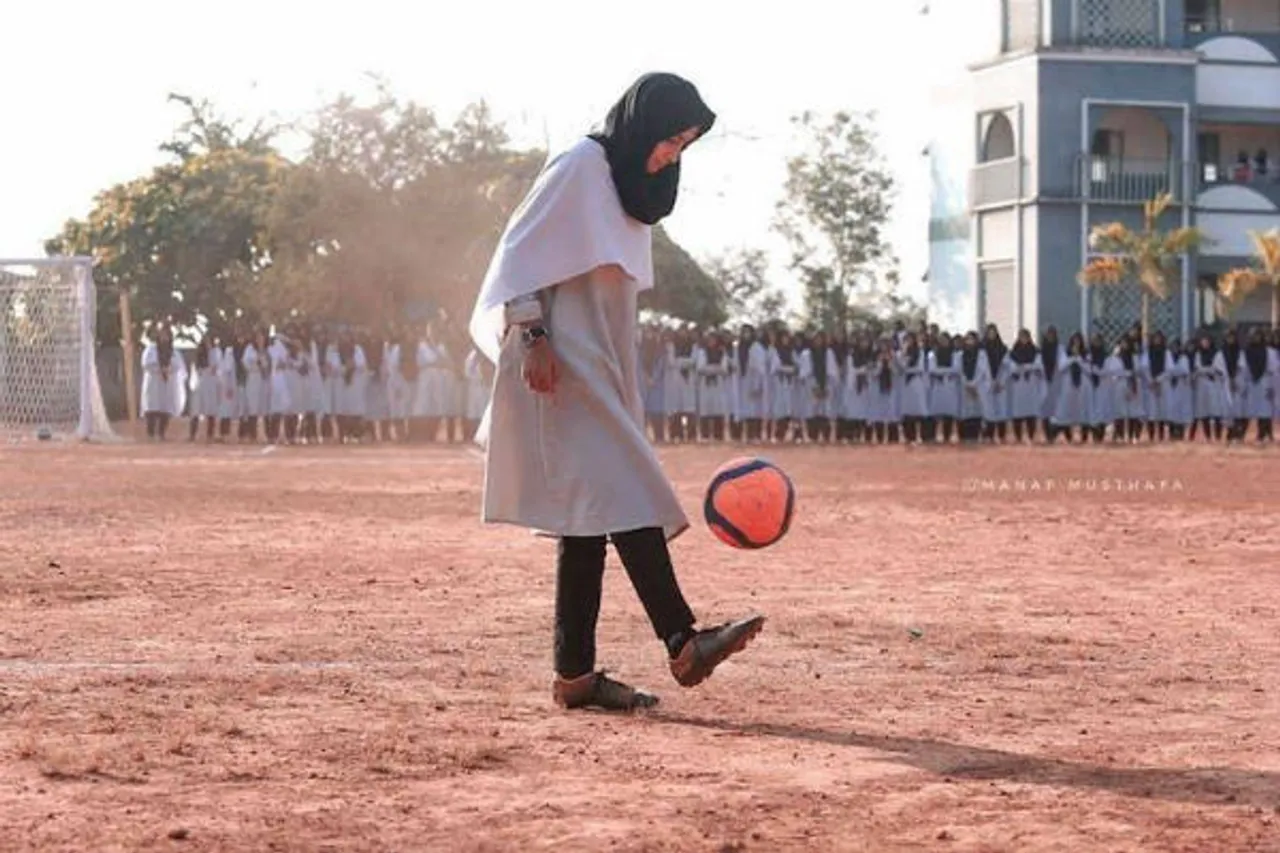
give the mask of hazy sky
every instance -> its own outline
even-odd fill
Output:
[[[297,117],[344,90],[366,92],[365,72],[383,75],[397,92],[432,106],[449,118],[467,102],[484,97],[518,136],[540,143],[545,129],[554,147],[591,128],[639,73],[664,69],[691,77],[720,118],[713,133],[686,155],[681,203],[667,225],[672,234],[699,258],[737,247],[779,245],[768,229],[784,175],[784,158],[794,146],[787,118],[800,110],[878,109],[882,117],[883,146],[902,185],[893,235],[907,283],[918,283],[927,266],[927,161],[920,155],[929,138],[928,87],[948,68],[946,43],[931,42],[920,0],[793,0],[759,5],[760,15],[745,13],[742,3],[690,0],[685,5],[477,0],[420,4],[366,0],[356,3],[225,0],[213,3],[135,1],[46,3],[13,1],[0,14],[5,36],[5,74],[0,86],[0,200],[0,257],[40,256],[43,239],[55,233],[66,218],[86,214],[95,191],[144,172],[162,157],[155,149],[182,116],[165,98],[171,90],[209,98],[229,113]]]

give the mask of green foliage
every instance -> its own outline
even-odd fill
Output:
[[[779,289],[770,285],[768,281],[768,260],[764,251],[757,249],[748,249],[715,259],[709,264],[711,277],[718,282],[725,295],[728,310],[732,319],[738,322],[749,322],[758,326],[781,315],[785,309],[785,297]]]
[[[129,293],[137,329],[160,317],[188,327],[204,317],[214,328],[240,323],[276,322],[295,316],[352,322],[380,329],[437,310],[462,320],[469,311],[492,252],[511,212],[533,183],[546,152],[514,149],[505,130],[483,102],[469,106],[447,127],[429,107],[397,98],[380,82],[369,103],[344,94],[322,108],[303,127],[308,142],[298,163],[287,161],[273,146],[277,129],[260,123],[246,129],[217,114],[206,102],[179,95],[169,97],[187,113],[171,138],[158,147],[169,159],[147,174],[101,191],[86,218],[69,221],[46,245],[47,253],[94,255],[99,295],[99,340],[114,341],[119,337],[118,292]],[[647,298],[653,307],[685,320],[712,325],[725,319],[725,298],[715,281],[659,228],[653,236],[657,291]]]
[[[727,318],[725,293],[715,279],[702,269],[688,253],[671,239],[662,226],[658,225],[653,228],[653,256],[655,287],[641,296],[640,307],[706,327],[720,326]]]
[[[805,136],[804,151],[788,160],[783,199],[778,204],[775,228],[787,241],[791,250],[790,268],[803,286],[806,319],[812,326],[829,329],[847,328],[855,307],[872,308],[882,267],[892,259],[885,232],[892,209],[894,181],[878,149],[873,114],[839,112],[826,120],[807,112],[792,120]]]

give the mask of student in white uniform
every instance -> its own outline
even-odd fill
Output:
[[[1188,353],[1192,387],[1192,410],[1193,420],[1189,437],[1194,441],[1198,431],[1202,432],[1206,441],[1223,439],[1223,421],[1226,411],[1226,371],[1223,359],[1209,334],[1203,331],[1198,335],[1194,349]]]
[[[687,517],[644,432],[635,350],[638,292],[653,287],[651,225],[668,215],[675,203],[682,149],[708,130],[714,119],[692,85],[672,74],[643,76],[611,110],[601,132],[580,140],[550,160],[505,229],[485,278],[469,327],[476,344],[498,368],[492,399],[481,433],[486,446],[483,520],[505,522],[552,534],[559,539],[556,583],[554,700],[567,708],[594,706],[622,710],[653,706],[658,698],[596,671],[595,641],[607,542],[612,541],[667,654],[672,675],[682,687],[696,686],[763,628],[760,615],[700,631],[677,582],[666,542],[689,527]]]
[[[268,442],[278,444],[283,439],[285,443],[292,443],[296,433],[296,418],[292,396],[295,389],[297,372],[294,358],[290,354],[288,339],[283,332],[274,337],[267,350],[271,366],[269,378],[269,411],[266,430]]]
[[[1183,348],[1180,339],[1175,338],[1169,343],[1168,352],[1167,380],[1165,384],[1165,410],[1169,420],[1169,434],[1171,439],[1179,441],[1185,440],[1187,428],[1192,421],[1191,406],[1190,368],[1189,359]]]
[[[730,391],[733,378],[732,358],[725,346],[723,339],[715,332],[707,332],[703,341],[694,351],[697,394],[697,406],[699,434],[703,440],[724,441],[732,399]]]
[[[873,430],[876,444],[897,443],[900,437],[901,382],[902,370],[896,354],[895,339],[886,337],[880,341],[876,357],[869,369],[870,390],[868,412],[868,421]]]
[[[977,332],[971,331],[964,336],[960,358],[960,381],[961,391],[959,440],[964,444],[975,444],[983,439],[985,415],[989,408],[988,400],[991,382],[990,361],[984,348],[980,347]]]
[[[479,350],[472,348],[464,363],[464,374],[466,378],[466,392],[464,424],[467,440],[474,441],[489,402],[493,373],[491,364]]]
[[[826,334],[820,331],[813,335],[810,345],[803,353],[801,368],[809,411],[808,434],[811,441],[829,443],[832,436],[832,421],[836,414],[834,406],[836,399],[835,389],[838,377],[838,368],[835,353],[829,345]]]
[[[1274,376],[1280,368],[1275,355],[1268,345],[1264,331],[1259,327],[1252,330],[1247,344],[1240,355],[1239,380],[1243,392],[1242,417],[1256,422],[1256,438],[1259,443],[1272,440],[1272,418],[1273,414]]]
[[[987,367],[991,383],[985,398],[984,426],[985,438],[988,442],[1005,441],[1007,437],[1008,407],[1009,364],[1007,358],[1008,350],[995,324],[987,324],[983,348],[987,361]]]
[[[851,441],[869,444],[872,436],[872,428],[870,424],[870,411],[872,388],[872,380],[871,375],[875,360],[875,352],[869,335],[863,331],[855,334],[855,341],[848,358],[849,364],[846,376],[847,387],[846,396],[846,406],[851,423]]]
[[[201,420],[205,425],[206,442],[212,442],[215,436],[219,412],[219,395],[218,370],[221,358],[221,349],[214,334],[206,332],[193,353],[192,374],[193,385],[190,398],[190,414],[189,440],[194,442]]]
[[[911,444],[922,443],[924,436],[923,425],[929,414],[929,375],[927,358],[915,333],[907,331],[902,340],[902,346],[898,354],[898,367],[901,375],[900,410],[905,442]]]
[[[1043,386],[1044,390],[1040,416],[1046,442],[1053,443],[1056,437],[1056,429],[1053,422],[1053,417],[1056,412],[1058,398],[1061,393],[1063,378],[1061,366],[1066,357],[1065,351],[1059,339],[1059,334],[1056,326],[1049,326],[1042,337],[1040,345],[1040,357],[1043,369]]]
[[[367,355],[357,340],[352,330],[344,328],[339,334],[336,350],[338,359],[335,390],[335,413],[337,424],[337,436],[339,443],[358,442],[362,436],[365,411],[365,391],[367,380]]]
[[[259,437],[258,422],[268,414],[270,362],[267,351],[266,336],[260,329],[255,331],[240,354],[240,362],[243,373],[241,414],[242,438],[255,443]]]
[[[678,329],[674,334],[667,353],[667,377],[664,392],[664,400],[668,415],[668,437],[672,442],[691,443],[697,440],[697,380],[694,333],[691,327]]]
[[[1245,412],[1245,380],[1241,369],[1243,348],[1240,343],[1237,330],[1233,327],[1225,331],[1221,353],[1226,377],[1226,387],[1225,400],[1226,412],[1224,417],[1227,427],[1227,441],[1236,441],[1243,440],[1247,425],[1247,416]]]
[[[755,328],[745,324],[741,329],[737,346],[737,385],[736,402],[738,419],[743,426],[743,439],[749,443],[760,443],[763,439],[762,425],[766,421],[768,402],[767,391],[769,375],[768,352],[764,344],[756,338]]]
[[[408,425],[413,405],[413,390],[417,380],[416,339],[408,330],[400,330],[388,347],[385,368],[389,419],[398,442],[405,442],[408,438]]]
[[[929,378],[929,405],[930,415],[935,424],[935,439],[950,445],[960,415],[961,393],[961,376],[960,361],[949,333],[943,332],[937,335],[935,345],[929,354],[928,372]]]
[[[387,364],[387,347],[386,335],[366,331],[358,337],[366,356],[365,403],[363,435],[376,442],[389,439],[391,418],[388,397]]]
[[[1142,422],[1145,416],[1141,382],[1140,361],[1134,351],[1131,339],[1126,335],[1117,342],[1104,368],[1111,394],[1112,414],[1115,431],[1113,438],[1119,442],[1137,443],[1140,439]]]
[[[1150,335],[1149,343],[1141,359],[1141,372],[1144,395],[1148,442],[1165,441],[1172,424],[1172,402],[1169,383],[1171,378],[1169,352],[1166,339],[1163,333],[1157,330]]]
[[[1095,332],[1090,337],[1088,356],[1089,373],[1092,386],[1090,404],[1091,436],[1094,444],[1104,443],[1108,426],[1112,424],[1114,408],[1111,390],[1111,384],[1106,372],[1110,356],[1103,337],[1100,333]]]
[[[1045,394],[1044,383],[1044,369],[1040,351],[1033,341],[1030,331],[1024,328],[1019,331],[1014,344],[1007,355],[1007,365],[1009,414],[1013,425],[1014,441],[1021,443],[1024,439],[1029,443],[1035,442],[1037,426],[1042,414]]]
[[[180,417],[185,407],[187,372],[182,355],[175,350],[171,331],[167,325],[160,324],[153,328],[155,338],[148,343],[141,356],[141,365],[143,374],[141,394],[141,413],[145,420],[148,439],[166,441],[169,422],[174,417]]]
[[[794,416],[798,378],[798,360],[790,333],[785,329],[779,329],[776,334],[776,338],[770,353],[770,380],[769,395],[771,402],[771,415],[774,425],[773,441],[780,443],[787,440],[788,433]]]
[[[1058,366],[1057,372],[1059,379],[1054,410],[1051,418],[1054,437],[1061,434],[1069,444],[1074,440],[1075,430],[1079,429],[1080,442],[1084,443],[1092,426],[1092,408],[1094,385],[1091,366],[1083,335],[1077,332],[1071,336],[1064,356]]]

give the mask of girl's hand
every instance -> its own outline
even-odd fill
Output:
[[[533,342],[526,350],[522,368],[522,375],[527,386],[534,392],[550,394],[554,391],[559,379],[559,363],[548,340],[545,336]]]

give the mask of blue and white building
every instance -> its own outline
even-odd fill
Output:
[[[930,296],[937,304],[958,306],[960,326],[997,322],[1008,338],[1017,328],[1101,331],[1110,338],[1139,318],[1137,287],[1085,289],[1075,276],[1088,256],[1087,234],[1093,225],[1118,220],[1139,228],[1144,201],[1165,190],[1176,202],[1161,226],[1197,225],[1212,242],[1183,267],[1181,281],[1168,301],[1152,303],[1152,325],[1184,337],[1203,322],[1214,322],[1214,284],[1218,273],[1250,261],[1249,231],[1280,227],[1280,0],[932,0],[930,12],[936,40],[950,33],[974,34],[956,55],[946,56],[934,105],[936,136],[929,150],[933,183],[930,229]],[[1232,319],[1242,322],[1266,322],[1272,293],[1259,290]]]

